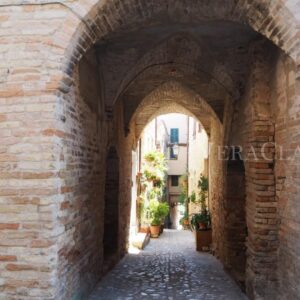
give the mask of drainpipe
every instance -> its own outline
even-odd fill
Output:
[[[141,149],[142,145],[141,147],[142,142],[140,137],[138,144],[138,161],[139,159],[138,164],[138,169],[140,173],[141,171],[141,154],[142,156]]]
[[[157,118],[155,118],[155,148],[157,151]]]
[[[208,186],[208,195],[207,200],[208,198],[207,205],[210,213],[211,210],[210,207],[210,196],[209,198],[210,194],[210,154],[209,150],[210,151],[209,147],[210,143],[210,137],[208,137],[207,152],[207,170]]]

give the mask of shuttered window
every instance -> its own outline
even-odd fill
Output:
[[[177,128],[171,128],[170,133],[170,142],[174,144],[179,142],[179,129]]]

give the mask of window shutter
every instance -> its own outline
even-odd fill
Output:
[[[169,142],[174,143],[178,143],[179,139],[179,129],[177,128],[171,128],[170,137],[171,141]]]

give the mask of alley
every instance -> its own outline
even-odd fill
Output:
[[[219,299],[230,300],[247,299],[242,293],[237,286],[223,270],[221,263],[214,257],[206,253],[199,253],[194,250],[194,238],[191,232],[187,231],[165,230],[162,236],[158,239],[152,239],[146,249],[139,254],[129,254],[118,264],[116,268],[103,278],[92,294],[89,300],[146,299],[175,299],[203,299],[208,300]]]

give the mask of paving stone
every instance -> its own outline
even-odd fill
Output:
[[[106,275],[98,285],[92,294],[89,300],[102,299],[100,300],[131,299],[157,299],[176,300],[185,299],[194,300],[198,299],[213,300],[217,299],[236,300],[248,299],[240,290],[234,282],[224,271],[220,262],[210,254],[197,252],[195,251],[194,238],[191,232],[185,231],[165,230],[159,239],[152,239],[149,245],[139,254],[128,254],[111,272]]]

